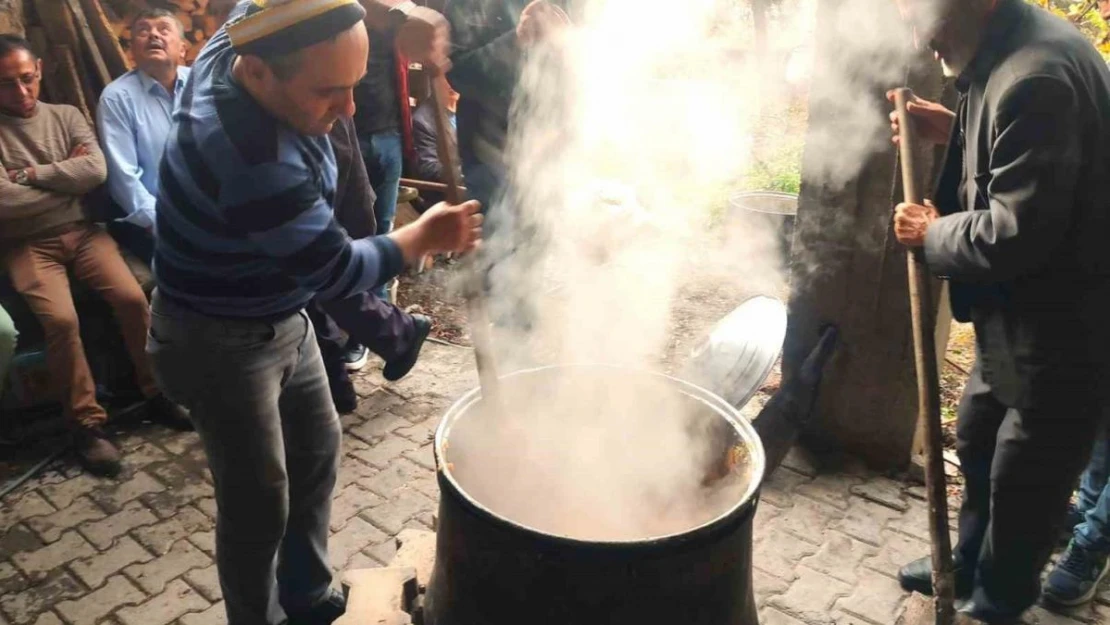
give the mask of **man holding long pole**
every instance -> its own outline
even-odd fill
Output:
[[[154,268],[157,282],[148,347],[167,393],[187,405],[203,441],[213,475],[218,508],[216,556],[229,625],[328,625],[345,611],[343,598],[329,590],[332,577],[327,554],[328,521],[339,458],[340,429],[312,326],[303,308],[318,294],[327,299],[363,292],[389,280],[405,266],[435,252],[467,252],[476,245],[481,221],[477,203],[433,206],[417,224],[385,236],[352,241],[333,219],[337,173],[334,153],[326,135],[338,118],[353,114],[353,89],[365,72],[368,50],[363,9],[356,0],[257,0],[240,4],[198,57],[186,86],[165,153],[160,176]],[[430,63],[446,45],[444,29],[431,22],[423,30]]]
[[[1019,0],[897,0],[901,12],[913,28],[917,44],[928,46],[961,92],[957,112],[919,99],[908,104],[922,139],[949,144],[946,164],[933,202],[897,206],[894,233],[904,245],[921,248],[932,274],[949,278],[954,317],[975,323],[978,358],[959,408],[958,451],[966,484],[955,557],[955,584],[961,612],[988,623],[1014,623],[1041,593],[1039,576],[1051,553],[1074,483],[1088,456],[1099,424],[1110,363],[1110,327],[1105,320],[1110,307],[1110,255],[1105,252],[1110,230],[1110,72],[1096,51],[1071,25]],[[928,558],[907,565],[899,575],[907,590],[931,593],[931,565]]]

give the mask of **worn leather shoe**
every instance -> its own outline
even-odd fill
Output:
[[[151,421],[164,425],[171,429],[183,432],[194,431],[195,427],[190,419],[187,411],[182,407],[168,399],[165,395],[160,394],[147,401],[147,414]]]
[[[323,600],[307,610],[301,611],[287,611],[288,625],[330,625],[345,613],[346,605],[346,596],[334,589],[329,588],[328,593]]]
[[[110,442],[99,428],[82,428],[74,436],[74,449],[78,459],[83,468],[91,474],[101,477],[115,478],[121,471],[121,456],[119,450]]]
[[[987,625],[1019,625],[1021,622],[1021,613],[1015,614],[1006,614],[1000,613],[993,609],[988,609],[981,605],[973,599],[969,599],[960,603],[956,606],[958,614],[968,617],[977,623],[983,623]]]
[[[932,577],[932,567],[931,558],[927,556],[911,562],[900,569],[898,573],[898,578],[902,588],[909,592],[916,592],[929,596],[933,596]],[[957,564],[954,568],[955,586],[955,592],[956,598],[965,598],[971,595],[973,588],[973,573]]]
[[[398,381],[410,372],[417,361],[420,351],[432,328],[432,321],[424,315],[414,314],[413,318],[415,329],[415,336],[412,344],[407,352],[387,363],[383,370],[383,377],[389,381]]]

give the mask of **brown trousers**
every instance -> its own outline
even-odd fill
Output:
[[[91,287],[110,304],[119,322],[127,349],[134,366],[139,387],[146,398],[159,394],[145,351],[146,336],[150,323],[148,302],[140,286],[125,263],[115,242],[98,226],[81,226],[61,235],[33,241],[13,250],[7,257],[6,264],[12,283],[42,324],[46,341],[46,361],[67,416],[80,426],[95,427],[105,423],[107,412],[97,403],[95,385],[85,354],[80,335],[78,318],[71,292],[67,269],[71,266],[75,278]]]

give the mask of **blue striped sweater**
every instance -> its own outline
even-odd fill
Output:
[[[223,317],[274,319],[295,313],[317,295],[332,300],[371,289],[389,280],[403,268],[402,252],[390,238],[376,237],[352,241],[334,219],[332,207],[338,173],[329,138],[300,136],[270,116],[230,75],[235,56],[226,32],[221,28],[198,57],[183,92],[160,171],[154,269],[160,294],[200,313]]]

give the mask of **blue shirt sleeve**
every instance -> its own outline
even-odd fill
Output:
[[[107,93],[103,96],[97,109],[97,126],[108,169],[107,183],[111,197],[121,208],[126,216],[120,220],[144,228],[151,228],[154,224],[156,199],[142,183],[143,171],[139,164],[138,151],[135,138],[134,117],[123,97],[116,94]]]
[[[261,253],[278,261],[285,272],[304,288],[316,292],[325,300],[341,298],[377,287],[396,276],[403,268],[403,259],[399,248],[393,240],[385,236],[351,240],[335,220],[332,208],[321,194],[309,170],[301,165],[282,162],[269,162],[252,167],[246,173],[226,180],[220,189],[219,208],[230,226],[245,235]]]

